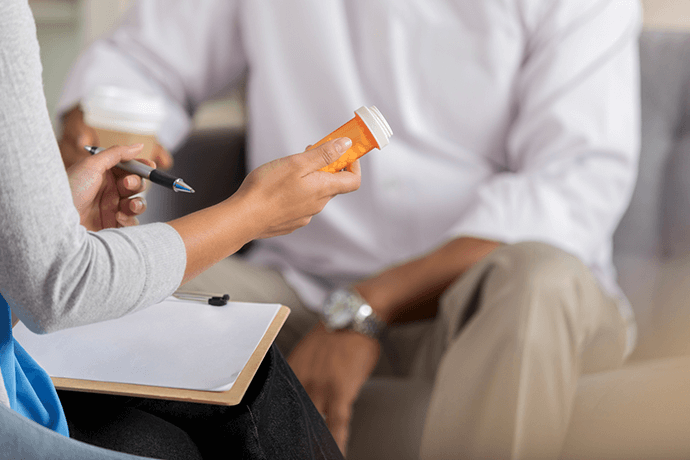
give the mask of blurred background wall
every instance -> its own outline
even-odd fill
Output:
[[[642,0],[644,11],[644,15],[645,27],[652,28],[670,30],[690,30],[690,0]]]
[[[29,0],[36,19],[44,71],[43,75],[48,107],[56,127],[54,108],[64,81],[72,62],[83,48],[116,25],[120,17],[134,0]],[[643,0],[645,27],[670,30],[677,29],[690,30],[690,0]],[[240,95],[235,91],[218,100],[207,103],[195,115],[195,126],[199,129],[210,129],[228,126],[236,126],[244,124],[244,114]]]

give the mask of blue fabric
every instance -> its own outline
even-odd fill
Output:
[[[5,299],[0,295],[0,368],[10,403],[10,407],[18,413],[41,425],[65,436],[69,436],[68,425],[57,393],[48,375],[31,357],[12,336],[11,311]]]

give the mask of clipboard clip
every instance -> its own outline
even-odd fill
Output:
[[[225,306],[230,299],[230,297],[227,293],[221,296],[214,296],[206,294],[201,293],[197,293],[181,292],[177,291],[173,293],[174,297],[182,300],[195,301],[199,302],[206,303],[213,306]]]

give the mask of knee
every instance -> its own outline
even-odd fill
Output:
[[[488,305],[495,305],[499,308],[506,308],[514,312],[541,305],[553,313],[561,306],[577,304],[581,292],[588,292],[583,287],[596,282],[586,266],[576,257],[560,249],[548,244],[536,242],[526,242],[501,246],[488,255],[485,259],[453,284],[444,294],[441,300],[441,313],[451,318],[458,316],[458,325],[464,324],[480,310],[486,310]],[[545,301],[534,302],[538,297]]]
[[[535,242],[526,242],[505,246],[498,256],[502,260],[494,267],[500,270],[507,270],[506,276],[515,277],[518,283],[533,290],[544,290],[562,292],[568,288],[585,283],[593,283],[594,279],[589,270],[579,258],[563,250],[545,243]]]
[[[514,314],[509,316],[516,322],[508,327],[507,334],[513,334],[516,340],[531,344],[543,350],[556,346],[565,337],[579,342],[582,338],[580,332],[586,317],[585,310],[595,304],[598,297],[591,295],[598,292],[598,283],[587,267],[576,257],[562,250],[547,244],[530,242],[516,244],[506,248],[501,260],[494,267],[495,271],[487,280],[487,295],[489,290],[493,292],[495,303],[500,308],[507,308]],[[527,333],[531,330],[539,333]]]

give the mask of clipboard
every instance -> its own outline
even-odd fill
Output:
[[[254,330],[255,336],[260,338],[256,344],[251,343],[252,350],[238,375],[228,390],[183,388],[170,385],[153,385],[110,380],[66,377],[59,375],[66,375],[68,371],[61,372],[60,363],[51,363],[51,358],[60,352],[53,349],[66,343],[79,334],[84,334],[85,329],[95,325],[89,325],[46,335],[38,336],[32,333],[21,323],[14,328],[13,333],[15,338],[49,374],[56,388],[66,390],[109,394],[231,406],[240,402],[265,356],[291,311],[287,306],[275,304],[255,304],[231,302],[226,307],[214,307],[191,302],[183,302],[191,311],[188,315],[194,316],[193,308],[205,309],[208,314],[208,309],[229,308],[242,308],[247,312],[260,307],[276,309],[270,321],[263,321],[260,325],[266,324],[265,330]],[[100,323],[107,330],[108,322],[113,329],[121,326],[117,322],[127,317],[130,322],[139,315],[148,322],[145,327],[153,326],[152,320],[158,312],[165,313],[163,303],[121,318]],[[200,336],[205,324],[190,325],[190,328],[198,327]],[[152,309],[146,316],[140,314]],[[111,339],[104,335],[104,342]],[[142,335],[137,330],[132,333]],[[88,367],[88,362],[84,362],[84,366]],[[55,341],[50,336],[57,336]],[[174,300],[170,298],[167,305]]]

